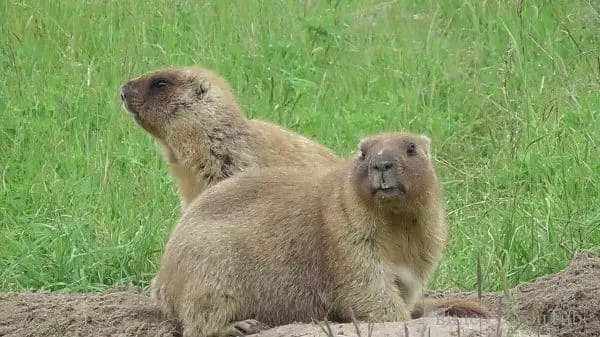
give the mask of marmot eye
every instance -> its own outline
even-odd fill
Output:
[[[416,145],[414,143],[410,143],[407,148],[407,153],[408,155],[412,155],[416,154]]]
[[[367,146],[366,148],[365,144],[360,144],[359,149],[359,160],[364,161],[366,159],[367,151]]]
[[[160,78],[152,81],[151,86],[153,88],[154,88],[160,89],[165,87],[169,84],[168,83],[165,79],[160,79]]]
[[[366,156],[365,151],[364,149],[360,149],[359,159],[362,160],[364,160]]]

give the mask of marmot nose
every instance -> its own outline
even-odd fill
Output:
[[[390,170],[393,166],[393,161],[391,160],[378,160],[373,163],[373,168],[378,171],[383,172]]]
[[[123,85],[120,92],[121,100],[125,101],[130,90],[130,85],[131,81],[129,81],[124,85]]]

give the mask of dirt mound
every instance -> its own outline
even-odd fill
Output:
[[[548,334],[559,337],[577,337],[600,336],[600,258],[590,252],[584,251],[577,254],[566,269],[556,274],[540,277],[535,282],[521,284],[510,291],[508,298],[500,293],[484,293],[482,300],[492,312],[497,313],[517,324],[530,327],[541,333]],[[476,293],[432,292],[426,296],[434,298],[443,297],[454,297],[476,299]]]
[[[178,335],[173,325],[162,317],[159,311],[154,307],[146,294],[130,289],[116,289],[104,293],[80,294],[36,293],[10,294],[0,295],[0,336],[14,337],[53,336],[117,336],[121,337],[132,336],[174,337]]]
[[[87,294],[34,293],[0,294],[0,336],[12,337],[47,336],[98,336],[179,337],[176,327],[162,316],[152,305],[146,293],[130,289],[115,289],[108,292]],[[521,325],[537,330],[541,333],[561,337],[600,336],[600,259],[588,252],[582,252],[575,257],[570,265],[562,272],[540,278],[536,282],[523,284],[512,290],[508,298],[498,293],[486,293],[483,300],[492,310],[507,318],[514,325]],[[484,320],[460,319],[445,317],[430,317],[403,323],[381,323],[371,326],[364,324],[358,326],[362,336],[366,336],[372,327],[373,336],[405,336],[405,330],[412,336],[428,335],[435,336],[506,336],[510,328],[500,319]],[[327,327],[310,324],[290,324],[265,331],[256,337],[297,336],[326,336],[322,329]],[[333,335],[358,336],[354,324],[330,324]],[[476,298],[475,293],[436,292],[427,295],[431,297],[447,297]],[[539,336],[536,334],[528,334],[522,329],[519,336]]]
[[[557,274],[540,278],[533,283],[528,283],[520,285],[514,289],[513,296],[518,300],[515,314],[524,317],[526,324],[537,324],[542,332],[555,334],[560,337],[591,336],[600,336],[600,259],[589,252],[584,252],[577,255],[565,270]]]

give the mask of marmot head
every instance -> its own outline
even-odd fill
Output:
[[[227,120],[240,113],[234,96],[228,84],[218,75],[210,70],[199,68],[175,68],[151,72],[127,82],[121,89],[121,98],[125,109],[131,113],[138,124],[151,134],[159,139],[164,140],[169,130],[174,132],[183,130],[172,130],[170,125],[192,124],[201,127],[213,127],[220,120]]]
[[[357,192],[360,198],[367,202],[383,206],[389,206],[397,210],[409,211],[420,204],[426,203],[431,196],[437,196],[437,180],[430,154],[430,139],[424,135],[398,132],[377,135],[362,139],[359,145],[359,154],[354,160],[354,179]]]

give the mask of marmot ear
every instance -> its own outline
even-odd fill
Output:
[[[368,139],[364,138],[365,139],[361,139],[359,143],[358,143],[359,157],[363,159],[366,155],[367,148],[369,147],[369,143],[370,144]]]
[[[421,134],[420,137],[422,139],[423,143],[424,149],[428,157],[431,155],[431,140],[427,135],[423,134]]]
[[[196,93],[198,97],[202,97],[203,96],[210,90],[211,86],[210,80],[202,79],[197,89]]]

